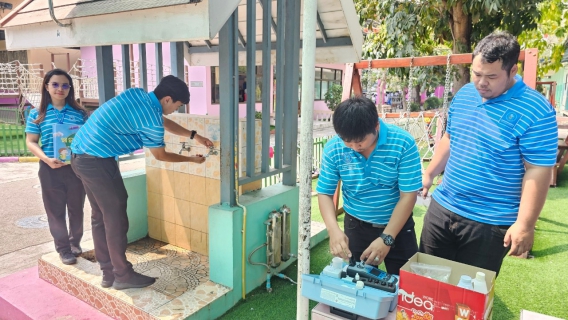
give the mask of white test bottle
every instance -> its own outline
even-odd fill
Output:
[[[475,277],[472,281],[473,286],[473,290],[479,292],[483,294],[487,294],[488,290],[485,278],[485,273],[481,272],[477,272]]]

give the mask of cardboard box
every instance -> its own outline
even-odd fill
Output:
[[[521,310],[520,320],[525,320],[563,320],[562,319],[533,312],[525,310]]]
[[[444,259],[421,253],[416,253],[400,270],[400,277],[397,313],[397,320],[449,320],[486,320],[491,319],[493,307],[495,272]],[[411,261],[433,265],[449,266],[452,270],[448,283],[446,283],[413,273],[410,267]],[[486,276],[486,283],[490,293],[484,294],[456,286],[461,276],[466,275],[474,278],[478,271],[484,272]]]

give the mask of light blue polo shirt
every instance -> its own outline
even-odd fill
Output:
[[[400,192],[414,192],[419,190],[422,186],[420,159],[414,139],[409,133],[396,126],[385,123],[379,119],[380,124],[378,141],[375,148],[368,159],[357,152],[347,147],[339,137],[335,136],[325,145],[324,149],[320,175],[318,181],[316,191],[322,194],[333,195],[339,181],[342,180],[342,187],[343,205],[346,212],[360,220],[375,224],[387,224],[400,197]]]
[[[494,225],[512,225],[516,220],[519,208],[523,176],[525,172],[524,161],[537,166],[555,166],[558,138],[558,132],[555,111],[543,95],[525,85],[521,78],[517,75],[515,85],[504,94],[484,102],[472,83],[466,85],[456,95],[450,106],[447,131],[450,135],[450,154],[441,185],[434,191],[433,198],[447,209],[468,219]]]
[[[162,114],[162,108],[159,101],[153,92],[147,93],[141,88],[131,88],[106,102],[94,112],[86,123],[78,132],[73,141],[71,148],[74,154],[87,154],[103,158],[114,157],[130,153],[143,147],[152,148],[164,147],[164,130]]]
[[[40,135],[41,148],[46,155],[51,158],[55,158],[53,146],[53,132],[52,125],[57,123],[83,125],[85,121],[86,114],[81,111],[77,110],[66,104],[64,108],[60,111],[54,108],[52,104],[49,104],[46,110],[46,115],[43,121],[38,124],[34,123],[38,116],[38,109],[34,108],[31,110],[27,119],[25,132],[28,133]]]

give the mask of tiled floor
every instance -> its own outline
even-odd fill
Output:
[[[62,264],[56,252],[42,256],[39,262],[39,269],[40,277],[93,306],[112,317],[120,319],[184,319],[231,290],[228,288],[209,281],[209,264],[208,257],[148,238],[146,238],[129,245],[126,253],[128,260],[132,263],[135,270],[146,275],[158,278],[152,286],[140,289],[115,290],[111,288],[107,289],[100,287],[101,273],[98,265],[94,260],[94,251],[86,251],[93,243],[83,243],[83,248],[86,252],[79,258],[77,264],[69,266]]]

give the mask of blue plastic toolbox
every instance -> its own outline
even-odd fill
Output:
[[[304,274],[302,277],[302,295],[307,298],[335,307],[339,309],[372,319],[380,319],[386,317],[389,311],[395,311],[398,297],[398,292],[392,293],[370,287],[356,288],[354,283],[350,283],[343,280],[331,277],[318,275]]]

